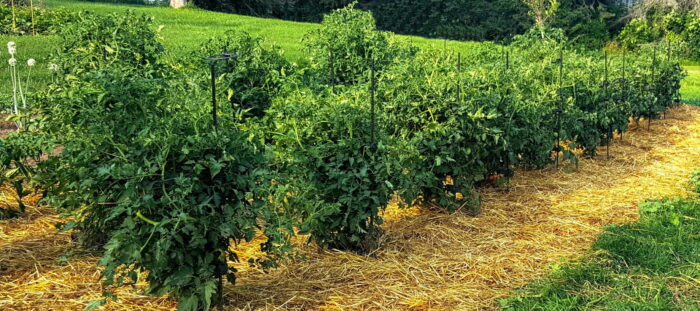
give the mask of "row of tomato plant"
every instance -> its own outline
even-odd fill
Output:
[[[546,167],[562,152],[575,161],[569,150],[580,149],[594,155],[599,145],[611,139],[611,132],[625,132],[629,118],[656,118],[677,100],[682,70],[674,60],[650,52],[604,57],[602,53],[585,53],[562,49],[562,40],[522,37],[506,48],[488,44],[470,51],[422,50],[376,29],[371,14],[348,7],[326,16],[320,28],[305,37],[309,58],[300,64],[288,63],[279,47],[237,31],[212,40],[190,55],[176,55],[165,52],[150,18],[129,13],[104,16],[84,13],[62,31],[64,42],[54,55],[62,76],[44,93],[38,94],[28,129],[0,141],[0,149],[13,149],[3,154],[0,163],[7,168],[20,168],[28,156],[49,155],[32,167],[32,180],[45,189],[45,201],[68,217],[62,228],[79,230],[82,243],[105,250],[100,263],[106,285],[121,286],[147,280],[149,293],[176,295],[181,310],[209,309],[217,300],[217,276],[235,281],[235,270],[226,263],[239,260],[231,244],[264,236],[260,245],[269,256],[252,262],[268,268],[291,249],[290,238],[297,233],[306,234],[320,246],[364,252],[373,250],[381,233],[381,212],[394,197],[402,206],[420,202],[476,213],[479,207],[477,185],[490,175],[512,176],[516,167]],[[225,50],[236,52],[240,57],[214,65],[222,73],[213,79],[226,103],[218,111],[219,127],[212,123],[205,57]],[[569,149],[554,145],[556,141],[567,142]]]

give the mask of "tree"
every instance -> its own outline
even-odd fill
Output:
[[[559,8],[559,4],[558,0],[523,0],[523,3],[527,5],[529,9],[529,15],[534,19],[535,25],[538,29],[543,39],[545,36],[545,31],[547,22],[551,19]]]

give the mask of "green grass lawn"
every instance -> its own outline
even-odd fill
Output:
[[[51,47],[56,45],[59,41],[58,36],[8,36],[0,35],[0,112],[8,108],[11,102],[9,100],[12,90],[8,60],[9,56],[6,49],[6,42],[11,41],[16,42],[17,48],[18,72],[20,77],[27,87],[30,94],[38,89],[46,86],[51,81],[51,71],[48,70],[48,59]],[[37,64],[29,71],[26,63],[29,58],[34,58]],[[29,83],[25,83],[29,73],[30,75]]]
[[[210,38],[230,30],[243,30],[254,36],[261,36],[267,38],[270,42],[282,47],[290,61],[302,60],[305,56],[302,40],[305,34],[318,28],[320,24],[295,22],[207,11],[198,9],[173,9],[169,7],[91,2],[87,2],[72,0],[46,0],[47,6],[51,8],[61,7],[73,10],[86,10],[101,13],[117,12],[131,10],[153,16],[157,25],[163,25],[162,35],[167,48],[180,50],[184,53],[198,48]],[[401,40],[409,40],[418,46],[425,48],[442,48],[446,44],[448,49],[465,50],[480,44],[473,42],[447,41],[411,36],[397,36]]]
[[[302,39],[308,33],[318,28],[320,24],[294,22],[214,12],[197,9],[173,9],[169,7],[77,1],[78,0],[46,0],[47,8],[63,8],[76,11],[91,11],[104,14],[132,10],[155,17],[155,26],[163,26],[161,34],[166,49],[175,53],[189,53],[200,48],[208,39],[231,30],[243,30],[255,36],[265,37],[268,43],[280,46],[289,60],[295,62],[305,59],[304,45]],[[39,88],[44,87],[50,80],[50,74],[47,68],[47,57],[51,51],[59,42],[60,38],[49,36],[0,36],[0,110],[7,107],[11,91],[11,86],[8,73],[7,54],[4,46],[7,41],[16,41],[18,50],[18,60],[24,64],[28,58],[35,58],[37,62],[30,87]],[[398,40],[409,41],[422,48],[447,48],[453,50],[466,52],[483,43],[438,40],[412,36],[397,36]]]
[[[319,24],[294,22],[214,12],[197,9],[172,9],[168,7],[79,1],[75,0],[47,0],[46,5],[50,8],[63,8],[76,11],[91,11],[101,13],[119,12],[130,10],[153,16],[156,24],[164,26],[161,33],[165,47],[175,53],[190,53],[198,48],[210,38],[224,33],[229,30],[244,30],[255,36],[265,37],[269,43],[280,46],[285,52],[285,56],[291,61],[302,61],[306,55],[302,40],[305,34],[318,28]],[[18,48],[18,59],[23,65],[28,58],[35,58],[38,66],[33,69],[32,80],[29,86],[31,91],[46,86],[51,76],[47,69],[49,52],[58,44],[60,39],[56,36],[0,36],[0,109],[6,107],[11,93],[7,57],[4,46],[7,41],[16,41]],[[397,36],[398,40],[410,41],[421,48],[445,48],[456,51],[462,51],[468,56],[468,51],[483,43],[438,40],[412,36]],[[683,83],[683,96],[688,102],[700,104],[700,66],[686,66],[690,75]]]
[[[681,91],[683,100],[687,103],[700,106],[700,66],[684,66],[688,73],[688,77],[682,81],[682,86]]]
[[[700,203],[691,199],[676,199],[664,201],[652,201],[640,205],[640,219],[638,223],[610,226],[599,236],[589,255],[579,261],[554,266],[552,274],[547,278],[533,283],[520,291],[515,297],[501,301],[505,310],[690,310],[700,310]]]

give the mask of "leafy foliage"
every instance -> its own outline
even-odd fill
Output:
[[[499,0],[489,1],[467,0],[429,0],[421,1],[389,0],[383,1],[359,0],[358,8],[371,12],[376,18],[378,28],[398,33],[456,40],[470,40],[483,41],[487,40],[508,41],[515,35],[526,33],[534,23],[528,15],[528,7],[522,0]],[[593,3],[575,0],[562,0],[558,11],[550,20],[552,26],[565,29],[567,35],[578,45],[596,49],[602,47],[606,40],[619,33],[622,25],[620,21],[627,12],[627,8],[614,1],[604,0]],[[355,0],[325,0],[321,1],[299,0],[195,0],[196,5],[204,9],[301,21],[321,22],[324,14],[346,6]]]
[[[93,16],[83,19],[67,32],[65,44],[79,43],[76,59],[63,54],[63,69],[69,73],[44,96],[45,131],[53,135],[62,149],[61,154],[41,163],[42,174],[39,178],[47,189],[47,202],[73,219],[64,225],[62,229],[79,228],[85,241],[104,246],[105,252],[100,262],[104,269],[102,276],[106,285],[123,286],[144,279],[149,283],[148,292],[159,295],[169,293],[179,298],[179,310],[208,309],[215,300],[216,276],[223,275],[233,282],[236,274],[225,262],[238,260],[230,246],[231,242],[250,241],[261,233],[269,239],[261,244],[263,251],[276,254],[286,249],[286,239],[294,231],[273,206],[266,203],[269,195],[274,194],[267,171],[263,149],[249,140],[249,134],[225,118],[221,124],[231,130],[215,130],[206,107],[207,92],[197,88],[201,76],[192,76],[178,71],[161,56],[160,43],[148,41],[156,36],[149,19],[129,13],[125,15]],[[260,258],[259,265],[268,266],[275,262]],[[95,28],[85,40],[91,26]],[[121,57],[113,56],[108,47]],[[65,45],[61,53],[70,50]]]
[[[694,192],[695,191],[696,193],[700,193],[700,171],[694,171],[691,177],[691,186]]]
[[[367,73],[373,65],[376,71],[381,71],[396,59],[410,57],[411,51],[395,42],[389,34],[377,31],[373,17],[370,13],[354,9],[354,3],[346,7],[325,16],[321,28],[306,35],[304,41],[309,52],[311,66],[318,76],[323,77],[331,84],[352,84],[369,81]]]
[[[279,164],[296,187],[294,194],[289,196],[290,205],[305,220],[301,227],[302,231],[310,233],[313,240],[322,246],[366,252],[374,249],[382,221],[379,212],[389,201],[392,188],[388,174],[394,163],[387,156],[387,146],[383,135],[377,131],[377,139],[374,143],[371,137],[373,128],[367,90],[351,89],[343,92],[314,94],[312,90],[302,88],[293,91],[275,103],[268,112]]]
[[[23,201],[24,197],[30,194],[30,185],[35,174],[36,170],[33,164],[41,160],[42,156],[51,152],[50,147],[52,143],[51,137],[42,133],[36,131],[32,127],[22,131],[11,133],[5,138],[0,138],[0,185],[4,185],[9,184],[14,191],[17,199],[17,209],[0,209],[0,219],[15,217],[24,213],[26,207]]]
[[[50,34],[56,34],[60,32],[62,27],[71,23],[76,19],[76,13],[64,9],[50,10],[39,7],[34,7],[33,10],[28,6],[20,6],[19,1],[15,1],[14,16],[9,1],[4,0],[0,2],[0,34],[13,35]]]
[[[645,16],[639,17],[632,20],[624,27],[617,38],[620,43],[627,48],[636,49],[645,44],[669,41],[673,43],[673,54],[678,53],[684,58],[691,60],[698,60],[698,54],[700,51],[700,18],[696,12],[688,10],[675,10],[667,7],[655,6],[649,9]]]
[[[149,18],[131,13],[102,16],[84,13],[63,34],[65,41],[54,58],[63,72],[41,100],[32,123],[43,151],[61,151],[38,164],[34,179],[47,189],[46,201],[71,218],[62,229],[77,228],[86,246],[104,246],[103,275],[106,285],[121,286],[143,279],[149,283],[148,293],[178,296],[181,310],[208,309],[214,301],[215,277],[225,274],[233,282],[236,273],[225,262],[238,260],[229,243],[250,240],[261,234],[268,239],[260,245],[268,255],[256,262],[266,268],[289,249],[287,239],[298,229],[321,246],[367,252],[376,247],[382,221],[381,212],[395,193],[404,203],[423,202],[476,214],[481,204],[477,188],[492,177],[508,179],[518,167],[544,167],[561,154],[575,162],[575,148],[594,156],[599,145],[610,140],[613,132],[626,131],[628,117],[653,119],[676,102],[682,70],[674,60],[647,49],[606,58],[599,52],[580,52],[567,48],[563,31],[530,32],[508,47],[486,44],[458,55],[451,51],[422,50],[395,42],[392,35],[376,31],[372,15],[349,7],[327,16],[320,28],[305,37],[310,59],[300,65],[286,63],[280,50],[241,32],[213,39],[195,55],[176,57],[165,52]],[[219,128],[212,126],[209,85],[212,81],[231,102],[218,111]],[[240,54],[239,58],[214,65],[218,75],[211,78],[204,57],[224,50]],[[36,143],[16,141],[29,147],[10,161],[31,155]],[[5,167],[16,165],[3,159]]]
[[[152,23],[153,18],[145,15],[138,15],[132,11],[127,11],[121,14],[112,14],[110,19],[106,19],[102,16],[91,12],[83,12],[77,17],[75,22],[62,29],[61,34],[63,42],[55,56],[54,61],[64,73],[76,76],[105,66],[120,67],[126,70],[154,70],[156,63],[163,51],[163,45],[159,42],[157,31],[145,26]]]
[[[212,39],[204,45],[199,55],[200,59],[221,53],[225,50],[237,55],[234,59],[227,61],[223,67],[216,69],[224,75],[218,78],[226,81],[226,93],[232,108],[241,111],[247,116],[254,116],[259,117],[263,115],[280,88],[284,83],[287,75],[291,74],[292,68],[283,56],[283,51],[276,47],[268,48],[262,46],[266,43],[261,39],[251,37],[248,33],[231,31],[224,36]],[[196,61],[195,64],[221,66],[214,64],[202,64]]]

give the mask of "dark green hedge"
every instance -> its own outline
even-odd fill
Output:
[[[518,0],[401,0],[360,0],[358,7],[372,12],[380,29],[387,30],[398,33],[463,40],[498,40],[523,32],[531,25],[525,6]],[[323,14],[335,9],[341,8],[354,1],[350,0],[207,0],[193,0],[197,6],[204,9],[301,21],[320,22]]]
[[[525,5],[519,0],[359,0],[358,8],[371,11],[375,18],[379,29],[400,33],[457,40],[473,40],[478,41],[507,39],[514,35],[524,33],[532,24]],[[625,11],[623,7],[614,5],[613,1],[605,0],[590,3],[585,0],[561,0],[561,6],[552,26],[564,28],[568,36],[585,45],[598,48],[618,31],[621,25],[617,25]],[[301,21],[320,22],[324,14],[352,3],[352,0],[193,0],[196,6],[204,9],[250,15]]]

